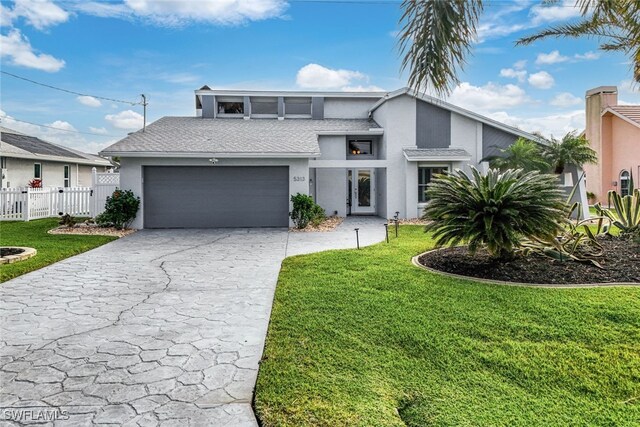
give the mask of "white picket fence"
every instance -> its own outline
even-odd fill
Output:
[[[119,174],[109,173],[97,173],[94,168],[92,179],[92,187],[56,187],[34,188],[0,188],[0,221],[14,220],[25,221],[50,217],[56,217],[63,214],[68,214],[74,216],[94,217],[104,211],[106,199],[119,186]]]

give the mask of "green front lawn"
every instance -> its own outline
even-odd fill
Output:
[[[115,237],[82,235],[50,235],[47,231],[58,226],[57,217],[26,222],[0,222],[0,246],[21,246],[32,247],[37,250],[37,255],[29,259],[11,264],[0,265],[0,283],[15,277],[51,264],[74,255],[87,251],[116,239]]]
[[[640,288],[542,289],[489,285],[447,278],[413,267],[410,257],[433,246],[420,227],[403,225],[400,238],[361,250],[334,251],[285,259],[280,275],[264,355],[257,384],[255,408],[264,426],[404,426],[564,426],[568,425],[637,426],[640,420]]]

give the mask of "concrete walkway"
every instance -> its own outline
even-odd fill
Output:
[[[251,403],[280,265],[285,256],[336,248],[356,247],[354,227],[360,227],[361,246],[385,239],[381,218],[350,218],[333,233],[289,233],[281,229],[183,230],[142,231],[104,246],[12,280],[0,286],[0,425],[28,425],[34,418],[55,417],[58,421],[38,425],[93,425],[110,424],[138,426],[172,425],[189,426],[256,425]]]

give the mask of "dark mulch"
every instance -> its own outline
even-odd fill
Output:
[[[493,259],[484,251],[478,251],[475,255],[471,255],[465,247],[446,248],[423,255],[418,259],[422,265],[441,271],[478,278],[523,283],[556,284],[578,284],[624,282],[640,283],[640,244],[627,240],[610,237],[599,239],[604,248],[606,254],[597,260],[603,268],[599,268],[590,263],[572,262],[559,262],[544,256],[535,254],[524,257],[518,257],[511,261],[498,262]]]
[[[0,257],[3,257],[11,255],[17,255],[24,252],[25,251],[24,249],[12,248],[0,248]]]

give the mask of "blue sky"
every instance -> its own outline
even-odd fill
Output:
[[[399,2],[390,1],[224,0],[174,1],[126,0],[122,2],[23,0],[3,3],[0,11],[2,70],[36,81],[81,93],[136,102],[142,92],[148,96],[148,122],[166,115],[195,115],[193,90],[201,87],[249,89],[393,90],[406,85],[406,74],[401,73],[396,41],[400,11]],[[629,60],[621,55],[598,51],[595,40],[548,40],[526,47],[514,47],[514,40],[546,26],[575,19],[577,12],[571,0],[552,6],[541,6],[539,0],[494,1],[487,4],[479,29],[479,39],[464,71],[460,75],[461,84],[452,91],[448,101],[529,131],[558,135],[584,126],[584,91],[600,85],[618,85],[621,103],[640,103],[640,92],[632,87]],[[62,144],[94,153],[141,126],[142,107],[59,92],[1,74],[2,96],[0,110],[3,125]],[[62,129],[91,133],[79,134],[15,121],[20,120]]]

